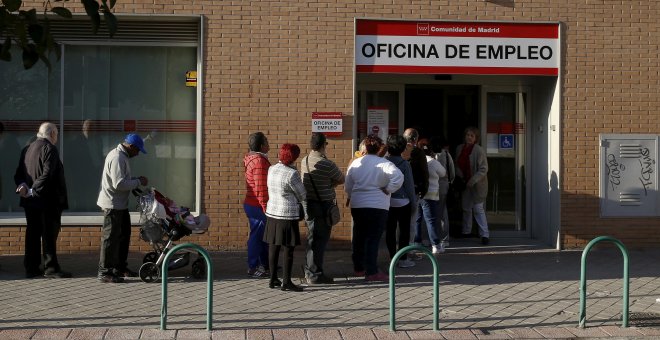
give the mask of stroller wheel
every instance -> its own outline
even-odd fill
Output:
[[[201,279],[205,278],[206,274],[206,263],[204,259],[205,258],[198,258],[193,262],[192,267],[192,272],[191,274],[193,278],[197,279]]]
[[[159,254],[155,252],[150,252],[146,254],[145,255],[143,258],[143,263],[152,262],[156,263],[159,257]]]
[[[140,278],[143,282],[149,283],[157,281],[160,277],[160,268],[156,263],[152,262],[147,262],[142,265],[139,270],[139,274]]]

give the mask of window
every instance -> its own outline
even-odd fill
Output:
[[[120,38],[110,43],[78,42],[64,45],[61,62],[54,62],[50,74],[43,65],[24,71],[20,62],[20,52],[14,54],[18,60],[0,63],[0,77],[3,85],[0,94],[0,118],[6,129],[0,137],[0,150],[9,164],[0,169],[1,190],[0,213],[21,211],[14,190],[13,175],[21,149],[36,133],[40,123],[48,120],[58,125],[60,132],[58,144],[65,170],[69,199],[69,214],[97,214],[100,208],[96,205],[105,155],[120,144],[127,133],[134,132],[143,136],[148,154],[141,154],[129,162],[133,176],[143,175],[149,178],[149,184],[182,205],[198,211],[196,196],[198,144],[197,125],[199,115],[197,87],[186,87],[186,72],[198,70],[198,44],[163,42],[152,42],[146,46],[123,44],[127,39]]]

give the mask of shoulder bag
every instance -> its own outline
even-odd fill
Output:
[[[330,202],[329,206],[325,207],[325,203],[324,206],[325,210],[324,211],[325,219],[328,226],[334,226],[339,222],[341,217],[339,208],[338,207],[336,199]],[[307,165],[307,169],[314,191],[319,202],[323,202],[320,198],[319,194],[315,185],[309,164],[309,155],[306,159]]]

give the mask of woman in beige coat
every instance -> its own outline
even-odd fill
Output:
[[[463,236],[471,234],[472,224],[472,214],[478,223],[482,244],[489,244],[489,231],[484,206],[488,191],[488,181],[487,177],[488,167],[487,157],[483,148],[478,145],[480,133],[478,129],[474,127],[467,127],[464,132],[464,144],[457,146],[456,176],[462,179],[465,184],[465,188],[462,192],[462,208],[463,212],[462,227]]]

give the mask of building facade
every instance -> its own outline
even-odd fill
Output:
[[[25,223],[12,180],[20,149],[36,133],[39,123],[48,120],[60,126],[60,148],[67,177],[71,207],[64,215],[59,245],[62,252],[98,251],[102,218],[95,204],[104,154],[131,131],[145,136],[147,153],[132,160],[133,174],[148,176],[152,185],[180,204],[211,217],[209,232],[186,239],[212,250],[244,249],[249,229],[242,205],[245,189],[242,160],[250,132],[263,131],[269,138],[273,162],[282,143],[297,143],[305,154],[311,132],[331,124],[328,154],[344,171],[360,139],[369,133],[394,134],[415,126],[423,137],[441,136],[448,139],[452,149],[461,142],[464,127],[478,126],[489,161],[489,194],[486,206],[493,237],[533,238],[558,249],[579,248],[598,235],[612,235],[631,247],[650,247],[659,245],[660,207],[657,170],[660,100],[655,93],[660,81],[660,66],[656,57],[660,44],[660,1],[412,1],[311,2],[307,1],[174,1],[159,4],[137,0],[117,2],[114,12],[119,20],[119,32],[110,40],[102,30],[94,36],[80,3],[67,3],[77,18],[52,23],[56,38],[62,43],[62,57],[49,72],[43,65],[24,72],[19,62],[0,62],[0,119],[5,129],[0,138],[2,153],[0,211],[0,254],[22,254]],[[349,208],[342,207],[343,218],[331,235],[336,246],[350,245],[351,223]],[[140,252],[150,247],[133,236],[132,249]],[[42,2],[26,1],[23,6],[41,8]],[[342,185],[337,189],[340,203],[346,200]],[[138,215],[132,216],[137,236]]]

